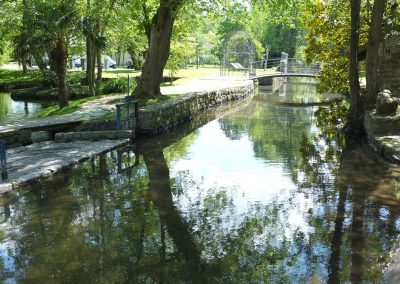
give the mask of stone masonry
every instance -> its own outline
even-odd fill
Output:
[[[382,61],[380,72],[380,89],[389,89],[394,97],[400,97],[400,35],[394,35],[385,39],[380,49],[380,53]]]
[[[137,132],[142,134],[153,135],[164,131],[190,118],[203,110],[219,105],[225,102],[235,100],[246,97],[253,93],[255,89],[253,81],[244,81],[244,83],[234,87],[186,94],[170,101],[140,109],[137,125]]]

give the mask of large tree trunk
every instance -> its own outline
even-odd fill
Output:
[[[27,63],[26,56],[23,56],[21,59],[21,63],[23,70],[23,74],[26,74],[27,72],[27,68],[28,70],[27,65]]]
[[[65,45],[64,40],[61,36],[57,40],[55,52],[54,54],[55,66],[57,77],[57,83],[59,91],[59,104],[60,108],[62,108],[68,105],[68,93],[66,81],[66,77],[67,53]]]
[[[96,95],[100,95],[100,89],[102,78],[102,66],[101,53],[101,49],[98,47],[96,47],[96,51],[97,69],[97,73],[95,89]],[[95,29],[96,31],[96,35],[99,36],[100,34],[100,24],[99,20],[97,20]]]
[[[97,70],[97,76],[95,82],[95,91],[96,95],[100,95],[100,89],[102,78],[102,71],[101,50],[98,48],[96,48],[96,52]]]
[[[360,16],[360,0],[351,0],[351,23],[350,46],[350,59],[349,57],[350,65],[349,72],[350,94],[350,106],[347,129],[351,133],[358,133],[363,131],[363,111],[360,94],[360,89],[358,69],[358,50],[359,38]]]
[[[371,21],[367,46],[366,65],[366,78],[367,88],[366,99],[364,109],[370,109],[374,108],[378,92],[379,92],[379,77],[378,73],[379,59],[379,45],[382,38],[382,25],[384,12],[385,8],[386,0],[375,0],[372,12]]]
[[[174,23],[178,10],[183,2],[182,0],[174,1],[160,0],[160,6],[157,11],[152,20],[150,34],[149,47],[142,70],[142,74],[134,93],[135,96],[143,98],[156,97],[161,95],[160,88],[163,72],[169,56],[170,48],[170,42]]]
[[[86,39],[86,75],[87,83],[89,87],[89,92],[90,96],[94,96],[95,95],[94,76],[94,64],[95,66],[94,59],[94,46],[92,38],[89,35]]]

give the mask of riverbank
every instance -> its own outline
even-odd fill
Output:
[[[102,129],[90,129],[87,136],[99,138],[95,130],[110,130],[101,128],[105,125],[109,127],[115,127],[115,120],[110,122],[110,117],[115,116],[115,104],[123,99],[124,95],[117,96],[107,97],[88,102],[82,105],[81,109],[70,114],[10,123],[0,127],[0,136],[3,140],[8,137],[8,144],[13,139],[12,134],[16,133],[16,141],[22,146],[7,150],[7,163],[8,181],[0,183],[0,194],[7,192],[20,185],[42,179],[100,153],[106,152],[126,144],[128,140],[82,141],[82,132],[85,127],[82,123],[95,124]],[[186,85],[162,87],[162,92],[168,96],[181,92],[181,96],[166,103],[148,107],[140,108],[139,115],[143,126],[152,124],[157,131],[146,133],[157,134],[161,128],[167,129],[186,120],[192,119],[203,110],[217,106],[229,101],[241,99],[250,95],[254,90],[254,82],[247,80],[222,80],[218,78],[193,79]],[[33,131],[41,131],[45,128],[57,137],[57,131],[63,132],[72,129],[82,131],[68,134],[68,137],[56,140],[62,142],[47,141],[30,144]],[[157,114],[160,119],[150,120],[145,117],[150,113],[155,114],[149,117],[155,118]],[[30,138],[19,142],[20,137]],[[170,120],[173,116],[176,120]],[[80,140],[74,142],[75,138]],[[171,112],[176,115],[171,116]],[[141,130],[139,125],[137,130]]]
[[[379,155],[392,162],[400,165],[400,114],[381,116],[376,114],[376,109],[365,114],[364,119],[364,125],[368,141],[371,146]],[[399,283],[400,279],[400,239],[397,240],[392,248],[390,255],[390,260],[382,278],[382,283],[391,284]],[[392,202],[396,202],[394,199]]]
[[[377,115],[375,110],[365,113],[364,121],[365,129],[367,136],[369,144],[373,147],[375,151],[385,158],[395,163],[400,164],[400,113],[393,116],[383,116]]]
[[[392,260],[385,271],[385,272],[382,278],[382,283],[387,284],[395,284],[400,283],[400,236],[396,241],[390,253],[391,260]]]

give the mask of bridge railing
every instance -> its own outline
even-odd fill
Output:
[[[315,63],[307,64],[305,61],[293,58],[290,58],[283,60],[280,58],[275,58],[271,59],[258,61],[253,61],[253,66],[254,74],[250,74],[254,76],[261,73],[261,74],[266,71],[270,71],[279,72],[283,74],[286,73],[307,74],[314,75],[320,71],[320,63]]]

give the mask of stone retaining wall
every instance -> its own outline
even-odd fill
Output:
[[[395,97],[400,97],[400,35],[392,35],[385,39],[383,44],[381,44],[380,49],[381,60],[380,77],[380,89],[389,89]]]
[[[113,130],[115,131],[99,131],[77,132],[73,132],[57,133],[55,136],[55,142],[68,142],[80,140],[98,141],[101,140],[113,140],[126,139],[133,138],[132,135],[132,131],[130,130],[125,130],[117,131]]]
[[[395,116],[380,116],[376,115],[376,111],[374,110],[365,114],[364,119],[364,124],[365,130],[369,138],[373,138],[375,136],[383,135],[400,134],[400,115],[398,114]]]
[[[175,99],[160,104],[142,108],[140,108],[137,126],[137,132],[143,134],[153,135],[164,131],[190,118],[203,110],[216,106],[228,101],[236,100],[247,97],[255,91],[255,83],[252,81],[247,81],[241,85],[224,89],[209,91],[199,92],[183,95]]]
[[[15,130],[17,131],[12,130],[0,133],[0,139],[5,141],[7,149],[12,148],[28,145],[32,143],[31,134],[31,130],[28,130],[23,129],[19,130]]]

